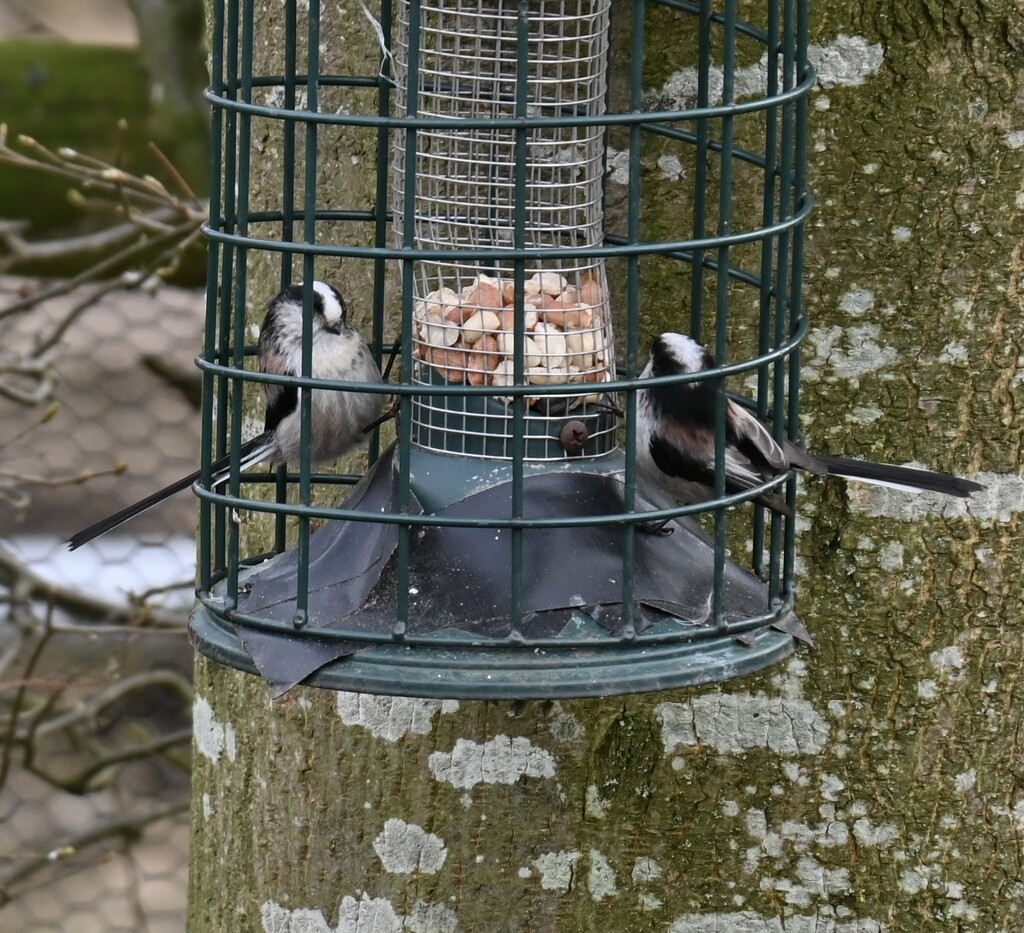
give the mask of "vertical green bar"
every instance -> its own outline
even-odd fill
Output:
[[[225,254],[224,270],[228,278],[223,286],[221,294],[225,312],[230,308],[231,314],[224,322],[225,356],[223,363],[230,362],[232,369],[241,370],[245,365],[245,293],[240,301],[238,286],[238,269],[244,250],[232,248],[229,262]],[[242,118],[237,115],[230,122],[230,139],[228,150],[230,165],[226,167],[226,187],[231,189],[228,225],[239,235],[243,230],[242,211],[238,203],[241,190],[241,168],[244,156],[242,141]],[[231,457],[231,481],[228,486],[229,495],[238,496],[239,446],[242,433],[242,412],[245,384],[239,379],[232,379],[230,385],[230,411],[227,444]],[[232,96],[237,99],[241,96],[239,79],[240,65],[235,50],[240,48],[240,20],[245,18],[237,3],[231,3],[228,15],[226,48],[230,50],[227,70]],[[227,587],[226,604],[232,608],[238,604],[239,586],[239,527],[237,522],[225,521],[227,544]]]
[[[388,222],[390,147],[391,136],[388,126],[381,125],[377,131],[376,157],[377,161],[374,215],[374,246],[379,250],[388,247],[389,229]],[[379,255],[374,258],[373,271],[373,299],[372,318],[373,348],[378,364],[383,372],[383,341],[386,324],[385,318],[386,260]],[[382,52],[378,83],[378,116],[385,118],[390,114],[392,81],[389,56]],[[382,0],[380,20],[387,52],[391,51],[392,0]],[[379,457],[380,444],[379,431],[374,431],[370,441],[368,456],[370,464]]]
[[[640,222],[642,193],[641,186],[643,136],[641,124],[631,124],[629,131],[629,168],[627,218],[627,241],[633,245],[641,240]],[[640,258],[632,254],[627,260],[627,276],[626,361],[629,374],[635,374],[639,368],[638,353],[640,310]],[[632,7],[631,69],[630,80],[630,110],[641,110],[643,99],[643,77],[646,11],[646,0],[635,0]],[[622,638],[629,640],[635,637],[635,545],[636,523],[627,523],[623,528],[623,582],[622,591],[623,613]],[[636,424],[637,410],[635,390],[629,390],[627,396],[625,447],[624,508],[626,512],[634,512],[636,483]]]
[[[226,232],[235,228],[235,201],[237,170],[237,113],[229,109],[224,116],[221,144],[223,153],[222,216],[221,229]],[[218,363],[225,365],[230,361],[232,328],[234,312],[233,292],[234,244],[224,243],[222,250],[218,298],[220,309],[218,335]],[[225,30],[224,49],[225,77],[223,95],[231,100],[237,97],[237,69],[238,17],[237,0],[228,0],[228,16]],[[216,458],[223,457],[230,450],[229,427],[233,380],[222,374],[218,379],[217,410],[216,414],[217,434]],[[215,553],[221,567],[229,567],[232,563],[228,550],[228,533],[233,524],[225,508],[217,510],[215,528]]]
[[[281,242],[290,244],[294,239],[295,207],[295,157],[296,123],[291,120],[279,121],[283,132],[282,155],[282,209]],[[285,37],[283,87],[284,98],[283,105],[286,111],[293,112],[296,106],[297,62],[297,0],[287,0],[285,7]],[[287,464],[278,464],[276,472],[275,499],[281,504],[287,501]],[[279,553],[286,548],[287,517],[284,513],[275,516],[275,535],[274,550]],[[280,284],[284,286],[291,283],[293,254],[283,250],[281,255]]]
[[[718,236],[729,236],[732,231],[732,161],[734,138],[734,117],[727,113],[722,116]],[[718,365],[724,365],[727,357],[728,344],[730,248],[724,245],[717,249],[715,355]],[[715,556],[713,598],[713,615],[716,626],[724,624],[724,581],[727,521],[727,510],[718,506],[714,513]],[[734,92],[736,61],[736,0],[727,0],[723,18],[723,78],[722,105],[734,104]],[[726,402],[724,379],[715,381],[715,497],[725,496]]]
[[[794,211],[800,210],[805,200],[811,197],[807,187],[806,169],[807,163],[808,96],[805,92],[796,101],[794,137]],[[792,29],[786,29],[794,34],[792,63],[795,84],[807,79],[809,71],[807,55],[809,30],[806,0],[797,0]],[[805,226],[801,224],[793,233],[793,258],[791,296],[789,319],[790,333],[794,333],[802,321],[802,282]],[[798,434],[799,401],[800,349],[798,346],[789,357],[789,436],[794,439]],[[793,594],[795,551],[795,522],[787,519],[783,579],[784,592],[788,597]],[[795,482],[791,480],[788,491],[788,498],[792,506],[795,501]],[[787,28],[791,21],[787,10]]]
[[[794,211],[794,189],[795,112],[792,103],[782,104],[782,132],[779,167],[779,209],[780,219],[791,217]],[[782,343],[792,332],[789,317],[791,276],[790,271],[795,258],[792,254],[792,232],[786,231],[779,234],[775,304],[775,330],[777,342]],[[795,542],[795,527],[792,519],[786,519],[783,532],[774,532],[770,554],[771,578],[775,584],[770,595],[777,596],[780,590],[786,588],[784,564],[791,563],[791,545],[782,541]],[[794,0],[784,0],[781,41],[782,63],[782,89],[785,93],[793,88],[795,79],[793,61],[795,37],[794,30]],[[780,427],[787,422],[790,436],[795,437],[798,426],[798,417],[788,418],[787,397],[787,372],[788,360],[779,360],[774,364],[773,407],[773,418]],[[791,480],[787,490],[787,500],[792,508],[795,504],[795,483]]]
[[[781,345],[792,332],[789,326],[787,310],[788,298],[788,270],[791,260],[791,236],[788,230],[778,235],[777,262],[775,274],[774,339],[776,346]],[[792,215],[792,126],[790,104],[782,104],[781,109],[782,119],[781,163],[777,168],[779,179],[779,218],[784,219]],[[784,536],[792,537],[793,521],[776,516],[772,524],[769,558],[769,598],[773,604],[779,599],[783,585],[783,558]],[[772,412],[775,437],[780,440],[787,425],[785,360],[777,360],[773,365]],[[779,74],[779,53],[783,51],[782,62],[782,91],[792,88],[791,70],[787,64],[785,51],[792,28],[791,3],[787,0],[788,5],[783,16],[783,36],[777,30],[771,52],[771,74]],[[795,505],[792,479],[786,491],[790,506]],[[772,108],[773,113],[780,108]]]
[[[525,231],[526,226],[528,130],[518,123],[515,130],[514,162],[513,240],[515,249],[522,250],[527,247]],[[515,106],[517,121],[527,117],[529,104],[529,57],[530,39],[529,0],[517,0]],[[515,519],[523,517],[523,474],[525,451],[525,396],[515,394],[513,401],[512,441],[511,446],[512,468],[511,513]],[[511,588],[510,611],[511,634],[514,639],[522,637],[522,594],[523,528],[510,528],[511,540]],[[525,315],[516,314],[514,322],[514,382],[517,387],[525,384]],[[525,260],[517,259],[514,264],[515,307],[521,308],[525,279]]]
[[[406,129],[404,150],[403,231],[403,250],[406,254],[402,268],[402,334],[413,334],[414,261],[416,220],[416,177],[418,136],[416,126],[411,126]],[[411,397],[403,391],[399,395],[398,450],[399,469],[397,495],[397,509],[399,513],[408,513],[411,499],[411,455],[412,433]],[[397,581],[396,605],[397,617],[392,636],[399,640],[404,636],[408,621],[409,609],[411,525],[400,524],[396,559]],[[409,26],[406,98],[407,102],[407,117],[417,118],[419,107],[421,13],[419,0],[409,0]],[[410,379],[413,369],[412,340],[407,338],[402,340],[402,365],[403,381]]]
[[[773,334],[772,325],[773,267],[775,238],[764,234],[761,243],[758,345],[758,354],[762,356],[780,342],[776,328]],[[775,205],[778,133],[778,114],[776,105],[769,105],[764,112],[765,124],[762,217],[762,227],[766,229],[774,224],[776,217]],[[767,8],[766,52],[768,61],[766,93],[770,102],[778,95],[778,70],[775,64],[778,44],[779,16],[779,0],[769,0]],[[764,580],[764,548],[766,509],[755,505],[752,550],[752,564],[755,574]],[[757,371],[757,416],[763,420],[768,415],[769,383],[770,365],[762,364]],[[775,597],[776,577],[769,572],[768,586],[770,603]],[[772,521],[772,549],[777,549],[778,521]],[[775,421],[774,428],[776,440],[781,439],[782,424]]]
[[[305,128],[304,155],[303,242],[315,246],[317,239],[317,194],[318,142],[317,123],[308,121]],[[311,436],[312,389],[303,387],[299,391],[300,435],[299,502],[307,507],[311,502]],[[318,112],[320,24],[320,0],[309,0],[307,30],[307,77],[306,84],[307,110],[312,114]],[[308,623],[309,567],[309,516],[298,516],[296,602],[293,626],[298,629]],[[303,256],[303,311],[301,375],[305,378],[312,376],[312,334],[313,282],[316,278],[314,253],[306,252]]]
[[[708,176],[709,134],[709,118],[703,117],[697,120],[695,131],[695,166],[693,196],[693,238],[699,240],[705,238],[706,200]],[[699,40],[697,78],[698,82],[696,108],[706,108],[709,103],[711,48],[712,0],[701,0],[698,21]],[[704,249],[694,249],[692,257],[691,309],[690,333],[698,340],[702,340]]]
[[[282,146],[282,208],[281,239],[282,243],[291,243],[294,239],[295,207],[295,164],[296,122],[292,120],[280,120],[283,135]],[[283,110],[293,112],[296,108],[297,64],[297,0],[287,0],[285,7],[285,36],[283,84]],[[292,264],[293,254],[282,250],[281,259],[280,280],[283,287],[292,281]]]
[[[211,108],[211,146],[209,224],[212,230],[222,230],[224,222],[222,196],[224,110],[216,104]],[[218,280],[222,250],[216,242],[210,241],[208,245],[206,308],[203,344],[203,359],[208,362],[216,359],[218,332]],[[202,377],[201,484],[208,489],[211,483],[214,445],[214,387],[219,380],[205,370]],[[201,499],[199,513],[199,532],[197,566],[200,588],[208,591],[212,584],[214,556],[212,505]],[[225,95],[224,61],[224,0],[214,2],[211,35],[211,89],[220,99]],[[219,386],[218,398],[223,396],[223,386]]]

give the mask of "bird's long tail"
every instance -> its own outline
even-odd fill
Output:
[[[66,543],[70,550],[74,550],[86,543],[110,531],[173,495],[190,486],[201,477],[201,471],[197,470],[78,532],[71,536]],[[266,459],[274,452],[273,432],[265,432],[242,445],[240,452],[240,469],[247,469]],[[231,453],[212,463],[212,486],[216,487],[224,482],[229,474]]]
[[[824,465],[829,474],[879,485],[914,491],[931,491],[963,498],[969,497],[973,493],[985,489],[981,484],[949,474],[840,457],[816,454],[815,459]]]

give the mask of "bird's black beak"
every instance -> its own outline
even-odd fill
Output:
[[[334,324],[324,324],[324,329],[330,333],[336,335],[340,335],[343,326],[341,321]]]

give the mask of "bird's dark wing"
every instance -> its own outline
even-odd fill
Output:
[[[299,391],[297,386],[266,383],[264,389],[266,398],[265,431],[273,431],[282,420],[297,409],[299,402]],[[291,375],[282,356],[269,351],[264,346],[261,357],[261,370],[267,374]]]
[[[668,476],[691,482],[703,484],[713,488],[714,484],[715,457],[713,435],[704,428],[683,426],[676,422],[663,422],[667,430],[665,434],[653,433],[650,443],[650,453],[657,467]],[[752,488],[764,482],[764,477],[752,467],[750,460],[733,447],[727,447],[725,456],[726,492],[736,492]]]
[[[268,384],[266,392],[267,400],[264,428],[265,432],[273,431],[285,417],[297,410],[299,402],[298,387],[294,386],[272,385]]]
[[[727,417],[735,435],[736,446],[754,463],[762,459],[768,473],[778,473],[789,468],[790,462],[785,452],[774,439],[768,429],[760,420],[738,405],[730,401],[728,405]]]

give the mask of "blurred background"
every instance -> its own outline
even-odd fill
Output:
[[[202,0],[0,0],[0,122],[7,128],[0,149],[0,931],[178,931],[185,927],[192,655],[184,632],[194,569],[195,503],[187,492],[97,543],[70,554],[61,542],[78,529],[193,469],[198,457],[198,375],[192,363],[201,341],[205,260],[198,226],[207,209],[208,133]]]

